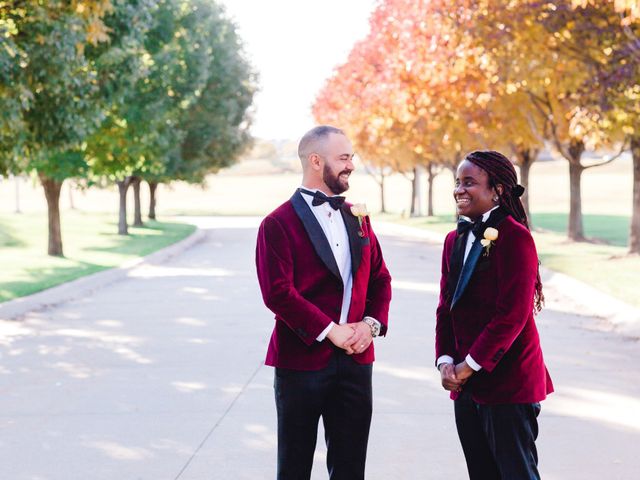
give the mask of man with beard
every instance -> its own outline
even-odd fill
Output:
[[[349,177],[353,170],[353,148],[343,131],[329,126],[319,126],[306,133],[299,144],[298,151],[303,169],[302,185],[290,199],[266,217],[259,228],[256,253],[257,274],[265,304],[275,315],[275,325],[268,348],[266,364],[275,367],[274,388],[278,422],[278,455],[277,478],[281,480],[310,479],[320,416],[323,420],[327,449],[327,466],[331,480],[364,480],[365,463],[372,408],[372,364],[374,360],[373,337],[386,334],[391,290],[389,273],[385,265],[380,247],[365,211],[348,205],[340,194],[349,188]]]

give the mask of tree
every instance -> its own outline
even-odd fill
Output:
[[[84,141],[101,123],[104,117],[103,112],[116,93],[124,75],[123,65],[127,60],[128,50],[121,47],[133,38],[130,33],[142,24],[140,15],[149,5],[143,1],[126,0],[71,2],[41,2],[33,0],[17,3],[3,13],[3,25],[11,24],[14,57],[20,58],[19,71],[13,70],[13,85],[2,87],[3,96],[20,100],[19,117],[20,134],[9,149],[2,139],[3,158],[11,155],[16,158],[16,148],[25,160],[15,168],[21,171],[36,170],[44,189],[48,205],[49,231],[48,254],[63,256],[59,206],[59,197],[62,184],[66,178],[85,176],[88,170],[84,157]],[[115,19],[121,16],[128,18],[121,23],[127,27],[121,31],[107,27],[103,21],[106,17]]]
[[[521,173],[521,181],[527,188],[530,167],[547,140],[568,161],[570,177],[570,204],[568,236],[575,240],[584,239],[581,204],[581,175],[584,170],[608,163],[611,159],[586,165],[581,158],[585,150],[612,145],[620,141],[620,126],[630,132],[634,127],[628,106],[618,107],[616,119],[589,103],[593,97],[591,83],[603,83],[598,73],[607,64],[610,77],[620,78],[633,65],[638,54],[635,18],[630,22],[636,2],[618,2],[617,9],[624,3],[628,16],[621,20],[610,2],[583,1],[583,6],[574,10],[571,0],[542,3],[534,0],[518,0],[498,3],[481,0],[466,0],[449,6],[440,1],[387,0],[380,3],[370,20],[371,30],[366,40],[355,45],[347,63],[339,67],[318,96],[313,111],[320,122],[329,119],[347,128],[357,143],[356,148],[376,158],[378,151],[400,159],[398,171],[409,171],[419,165],[424,166],[432,179],[435,165],[455,166],[465,153],[476,148],[512,151]],[[630,87],[638,84],[637,77],[629,78],[621,83],[626,89],[624,100],[638,96]],[[613,64],[605,58],[619,52]],[[610,99],[616,96],[609,90],[602,98]],[[528,195],[523,200],[528,211]],[[620,41],[623,33],[628,41]]]
[[[207,173],[213,173],[232,164],[252,143],[249,131],[251,120],[251,107],[256,88],[257,77],[250,65],[244,57],[242,44],[235,31],[235,26],[225,17],[222,9],[207,2],[199,1],[198,5],[199,17],[208,19],[203,26],[203,43],[209,47],[211,52],[207,62],[207,72],[204,85],[190,106],[184,111],[179,120],[180,127],[185,133],[180,149],[183,162],[177,170],[177,178],[188,181],[192,179],[198,183]]]
[[[129,184],[136,186],[143,177],[150,185],[150,216],[155,217],[155,194],[158,183],[179,180],[202,182],[205,175],[231,163],[248,143],[248,111],[255,90],[253,74],[241,54],[241,46],[232,24],[224,17],[222,9],[214,3],[201,1],[178,2],[166,0],[157,5],[153,26],[146,37],[144,55],[145,75],[138,79],[124,101],[111,111],[105,126],[91,141],[92,167],[96,174],[107,177],[118,184],[120,197],[119,233],[128,234],[126,215],[126,195]],[[136,191],[135,219],[141,223],[139,191]]]
[[[630,146],[633,162],[633,202],[629,236],[629,253],[640,254],[640,86],[640,31],[638,1],[614,2],[615,12],[610,2],[579,2],[583,6],[573,11],[562,9],[548,21],[550,28],[571,28],[572,37],[561,43],[560,48],[579,53],[580,57],[594,73],[582,85],[584,96],[583,120],[584,128],[591,130],[605,130],[609,136],[625,146],[625,139]],[[616,12],[623,12],[622,21]]]
[[[49,233],[48,254],[56,256],[63,256],[60,222],[59,199],[62,182],[70,176],[82,175],[86,167],[78,150],[85,135],[99,123],[100,113],[98,105],[90,100],[97,90],[97,79],[95,71],[76,46],[86,41],[84,21],[68,8],[38,5],[34,2],[26,4],[23,11],[14,15],[14,20],[18,33],[16,42],[23,59],[18,84],[24,91],[23,96],[30,99],[21,109],[21,122],[24,134],[22,151],[28,156],[28,164],[23,168],[36,170],[43,186],[48,206]]]
[[[587,95],[583,87],[596,72],[582,55],[582,47],[573,37],[573,22],[562,26],[556,20],[562,12],[568,12],[572,15],[581,14],[579,10],[573,11],[569,1],[542,3],[531,0],[516,1],[502,4],[497,8],[490,8],[486,0],[472,1],[474,20],[468,28],[482,39],[481,44],[487,59],[486,63],[494,69],[496,82],[503,84],[512,92],[521,92],[528,97],[530,103],[544,129],[546,136],[555,148],[569,163],[570,191],[570,203],[568,235],[571,240],[584,240],[581,203],[581,177],[583,170],[607,163],[603,162],[589,165],[583,163],[582,156],[586,149],[610,144],[613,140],[601,126],[600,122],[593,122],[584,107]],[[588,40],[592,44],[598,44],[594,33]]]

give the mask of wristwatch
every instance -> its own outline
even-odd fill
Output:
[[[376,337],[380,334],[381,326],[380,322],[371,317],[367,317],[369,316],[363,318],[363,322],[370,326],[372,337]]]

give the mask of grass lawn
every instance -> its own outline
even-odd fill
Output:
[[[627,256],[627,248],[614,245],[598,244],[583,242],[569,242],[565,235],[547,232],[535,232],[534,236],[542,264],[549,269],[567,274],[584,282],[629,304],[640,307],[640,297],[638,293],[638,280],[640,276],[640,256]]]
[[[91,273],[121,265],[124,261],[148,254],[181,240],[194,231],[194,226],[185,224],[149,221],[142,227],[129,229],[130,236],[117,236],[117,225],[115,215],[103,213],[86,213],[75,211],[63,211],[62,216],[62,227],[64,258],[51,257],[46,254],[47,244],[47,213],[9,214],[0,214],[0,265],[2,265],[0,287],[0,302],[37,292]]]
[[[640,277],[640,256],[627,256],[629,217],[610,215],[584,215],[585,235],[597,242],[571,242],[566,239],[567,214],[545,213],[533,214],[534,236],[542,265],[549,269],[569,275],[630,304],[640,307],[640,299],[637,282]],[[396,221],[403,224],[445,233],[453,229],[454,221],[452,215],[443,215],[432,217],[406,218],[390,215],[380,215],[381,220]]]
[[[629,234],[630,217],[622,215],[609,215],[583,214],[583,223],[586,236],[595,241],[623,247],[628,246]],[[568,215],[564,213],[540,213],[531,215],[534,229],[546,230],[563,234],[566,234],[568,226]]]
[[[640,258],[626,256],[628,226],[632,203],[632,163],[630,158],[623,158],[605,166],[584,171],[582,182],[582,193],[585,233],[600,243],[570,243],[566,241],[567,212],[569,208],[568,166],[565,160],[537,162],[532,167],[529,193],[533,212],[533,223],[540,256],[545,266],[579,279],[632,304],[640,306],[640,296],[636,293],[640,270]],[[106,205],[117,209],[117,188],[77,190],[70,181],[65,183],[61,201],[66,259],[52,259],[43,254],[46,250],[46,215],[31,213],[18,217],[10,213],[15,207],[15,181],[0,181],[0,259],[1,263],[0,300],[33,291],[32,285],[38,283],[38,289],[90,272],[116,265],[126,259],[155,250],[154,241],[163,241],[165,245],[177,240],[167,224],[150,224],[144,229],[132,229],[131,239],[115,236],[115,217],[100,213],[83,215],[69,210],[71,203],[84,211],[103,211]],[[300,174],[256,170],[240,164],[237,172],[232,168],[208,178],[206,189],[177,182],[171,185],[161,185],[158,192],[159,210],[162,215],[173,214],[264,215],[288,199],[301,182]],[[390,176],[385,183],[387,209],[395,214],[375,217],[442,232],[450,231],[454,225],[452,193],[453,177],[446,172],[436,177],[434,184],[434,204],[438,216],[431,218],[400,218],[409,205],[411,184],[400,174]],[[361,168],[352,174],[347,198],[354,203],[365,202],[372,213],[380,210],[379,188],[372,178]],[[46,212],[46,203],[38,182],[23,181],[20,187],[21,207],[25,212]],[[148,188],[142,188],[142,205],[148,204]]]

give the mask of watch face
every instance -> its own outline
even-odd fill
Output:
[[[370,326],[371,330],[372,336],[375,337],[379,334],[380,330],[380,328],[378,324],[374,321],[368,318],[363,321],[366,323]]]

